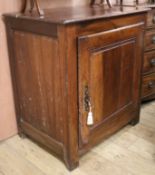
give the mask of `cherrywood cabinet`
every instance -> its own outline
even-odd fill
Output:
[[[86,152],[93,146],[112,134],[127,124],[130,123],[134,125],[139,121],[141,78],[143,51],[143,37],[145,25],[146,9],[139,9],[123,7],[123,11],[116,9],[107,10],[100,7],[95,8],[83,7],[79,8],[70,8],[47,10],[44,18],[40,18],[35,15],[9,14],[5,15],[5,20],[7,32],[10,58],[10,64],[14,90],[14,94],[19,133],[26,135],[51,151],[64,161],[70,170],[75,168],[79,162],[79,156]],[[88,125],[87,121],[90,110],[91,103],[93,121],[92,125]]]

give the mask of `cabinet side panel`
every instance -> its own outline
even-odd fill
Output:
[[[13,37],[14,51],[14,63],[15,75],[17,86],[18,99],[20,107],[20,115],[19,117],[21,122],[25,122],[27,123],[51,137],[60,142],[62,142],[63,126],[63,117],[61,113],[61,106],[63,106],[61,103],[60,84],[59,61],[58,44],[57,40],[49,37],[23,32],[18,31],[14,31]]]

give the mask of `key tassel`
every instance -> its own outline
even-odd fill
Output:
[[[89,110],[87,120],[87,124],[88,126],[92,126],[94,123],[94,117],[93,116],[91,104],[89,102]]]

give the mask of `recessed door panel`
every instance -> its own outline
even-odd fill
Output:
[[[90,77],[89,81],[90,87],[90,95],[92,103],[93,109],[94,119],[95,119],[94,123],[97,124],[109,117],[112,114],[121,108],[130,103],[132,103],[132,84],[128,84],[129,79],[133,79],[133,69],[134,59],[131,59],[134,57],[133,53],[135,52],[130,52],[130,49],[134,50],[134,42],[130,41],[130,42],[123,43],[123,45],[119,45],[115,47],[110,48],[103,50],[100,52],[94,52],[90,58],[90,73],[89,71]],[[129,49],[128,56],[129,58],[122,56],[123,52],[126,48],[126,53]],[[121,55],[120,49],[122,50],[122,54]]]

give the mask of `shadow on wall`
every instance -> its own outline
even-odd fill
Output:
[[[21,0],[7,0],[3,1],[0,1],[0,12],[1,16],[0,21],[0,64],[0,140],[2,140],[16,134],[17,132],[15,116],[14,105],[13,99],[11,82],[9,65],[7,47],[6,40],[5,29],[4,24],[2,18],[2,14],[15,11],[19,11],[19,10],[21,7]]]

